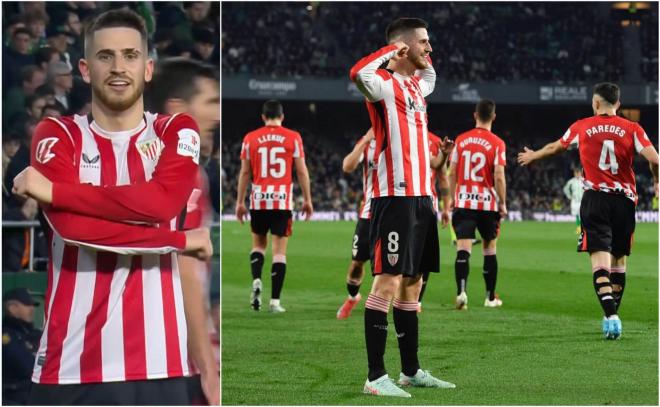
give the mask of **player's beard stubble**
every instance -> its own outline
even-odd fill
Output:
[[[92,90],[94,98],[98,98],[101,103],[109,109],[113,111],[123,111],[128,109],[133,106],[136,102],[143,94],[145,85],[145,81],[129,81],[130,84],[124,93],[119,93],[107,88],[108,81],[92,81]]]

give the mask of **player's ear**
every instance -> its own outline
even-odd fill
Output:
[[[83,79],[85,83],[90,84],[91,82],[89,67],[87,63],[86,59],[82,58],[79,60],[78,67],[80,72]]]
[[[493,112],[492,119],[491,121],[495,121],[496,117],[496,114],[494,113]]]
[[[473,117],[476,122],[477,120],[477,113],[475,112],[473,112]]]
[[[152,58],[148,58],[146,62],[144,78],[145,82],[150,82],[152,78],[153,74],[154,66],[154,62]]]

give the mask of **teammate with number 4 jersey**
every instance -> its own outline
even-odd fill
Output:
[[[486,296],[484,307],[500,307],[502,302],[495,293],[498,267],[496,255],[496,244],[499,233],[499,225],[501,217],[506,216],[506,186],[504,170],[506,163],[506,152],[505,143],[490,130],[495,119],[495,103],[490,100],[481,100],[476,106],[474,115],[477,127],[458,136],[455,142],[456,146],[452,155],[450,167],[450,187],[454,205],[452,221],[457,237],[457,255],[455,263],[455,274],[457,289],[456,308],[467,309],[467,295],[466,290],[472,244],[477,228],[483,240],[483,252],[484,256],[483,273],[486,286]]]
[[[313,211],[308,171],[304,159],[303,143],[299,133],[281,126],[284,118],[282,105],[277,100],[269,100],[263,105],[262,116],[265,126],[251,132],[245,136],[241,151],[241,168],[238,182],[236,216],[242,224],[247,215],[245,203],[248,180],[252,179],[250,198],[250,212],[253,243],[250,259],[253,282],[251,298],[251,307],[256,311],[260,310],[262,285],[261,278],[268,231],[272,236],[273,260],[271,274],[272,284],[270,312],[284,312],[285,310],[280,304],[280,296],[286,270],[286,249],[288,238],[292,234],[293,184],[293,171],[295,167],[304,200],[302,210],[306,215],[306,219],[310,218]]]
[[[635,208],[637,200],[635,176],[632,165],[635,153],[640,154],[649,161],[657,195],[658,183],[658,153],[639,124],[617,116],[616,112],[620,106],[620,91],[617,85],[610,83],[601,83],[594,86],[592,105],[594,116],[575,121],[560,139],[536,151],[527,148],[518,155],[518,162],[523,165],[563,152],[572,144],[577,144],[584,173],[583,184],[585,191],[581,202],[580,213],[582,230],[577,249],[590,253],[595,291],[605,315],[602,322],[602,331],[606,339],[618,339],[622,332],[622,325],[618,312],[625,285],[626,257],[630,255],[635,225]]]

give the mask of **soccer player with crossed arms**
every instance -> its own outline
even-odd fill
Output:
[[[365,305],[365,333],[369,372],[363,391],[368,394],[383,396],[412,397],[409,393],[397,386],[388,376],[384,363],[384,355],[387,337],[389,305],[393,302],[393,316],[399,344],[402,368],[398,383],[405,386],[451,388],[456,386],[435,378],[427,371],[421,369],[418,357],[418,325],[417,308],[423,272],[439,272],[439,251],[437,233],[437,219],[432,203],[429,165],[438,169],[440,156],[432,160],[429,151],[425,97],[434,91],[436,75],[429,58],[431,47],[425,21],[415,18],[398,18],[387,27],[386,38],[388,45],[360,60],[350,71],[350,76],[367,100],[367,106],[375,136],[374,168],[372,172],[372,191],[370,237],[372,272],[375,276],[370,293]],[[386,69],[378,69],[384,63],[388,63]]]
[[[184,376],[189,374],[187,363],[187,332],[180,275],[175,252],[190,252],[205,260],[212,255],[208,229],[177,230],[198,170],[201,140],[197,124],[187,114],[161,115],[144,111],[143,88],[152,76],[153,62],[148,56],[146,27],[141,17],[131,11],[117,10],[100,14],[85,30],[85,58],[78,62],[84,80],[92,85],[92,110],[90,115],[43,119],[37,127],[32,142],[31,165],[14,179],[14,192],[38,200],[48,223],[49,252],[48,283],[45,299],[45,325],[33,372],[30,404],[92,405],[97,404],[140,405],[189,404]]]
[[[261,279],[268,232],[272,234],[272,261],[271,276],[272,284],[269,312],[280,313],[287,311],[280,305],[280,297],[286,271],[286,250],[289,237],[292,233],[293,185],[293,173],[295,169],[303,196],[302,212],[306,214],[306,220],[310,219],[313,211],[309,176],[305,161],[302,139],[299,133],[282,126],[284,118],[283,107],[279,101],[270,100],[264,103],[261,117],[265,125],[249,133],[244,138],[241,151],[241,166],[238,182],[236,216],[242,225],[249,212],[245,204],[248,182],[252,180],[250,199],[250,218],[252,234],[252,250],[250,254],[251,271],[253,280],[250,302],[253,310],[259,311],[261,307],[261,294],[263,287]]]
[[[498,268],[496,253],[496,245],[500,227],[500,218],[506,216],[506,183],[504,170],[506,163],[505,143],[490,130],[495,117],[495,103],[490,100],[480,100],[473,114],[476,124],[474,128],[458,136],[455,142],[456,146],[452,154],[449,174],[450,191],[453,201],[453,209],[452,223],[457,236],[457,254],[455,262],[455,275],[457,288],[456,309],[466,309],[468,301],[466,291],[472,245],[477,228],[483,240],[483,274],[486,286],[486,296],[484,307],[499,307],[503,303],[496,295],[495,290]]]
[[[524,166],[567,150],[571,144],[577,144],[583,169],[583,187],[585,191],[580,205],[581,233],[578,244],[578,251],[590,253],[594,289],[604,313],[601,330],[606,339],[618,339],[622,333],[622,325],[618,312],[623,296],[626,280],[626,258],[630,255],[635,223],[635,210],[637,198],[633,158],[636,153],[641,155],[649,162],[657,194],[658,186],[658,153],[640,125],[616,115],[620,105],[620,88],[612,83],[599,83],[593,87],[592,107],[594,115],[574,122],[561,138],[536,151],[526,148],[518,156],[518,162]]]

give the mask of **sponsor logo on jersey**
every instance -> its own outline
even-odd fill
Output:
[[[287,198],[287,193],[285,192],[280,192],[274,191],[272,192],[254,192],[253,198],[256,200],[286,200]]]
[[[459,200],[466,200],[479,201],[488,202],[492,201],[492,197],[490,194],[474,193],[463,192],[459,192],[458,197]]]
[[[82,160],[83,162],[80,167],[86,169],[100,169],[100,155],[95,155],[97,156],[91,157],[85,153],[82,153]]]
[[[186,128],[178,131],[177,153],[182,156],[188,156],[192,158],[195,164],[199,164],[200,144],[200,137],[198,133],[191,129]]]
[[[398,260],[398,254],[391,254],[391,253],[387,255],[388,262],[391,266],[395,266],[397,264]]]
[[[425,113],[426,111],[426,107],[425,105],[416,103],[411,97],[408,97],[407,104],[408,109],[412,110],[412,111]]]
[[[139,142],[136,142],[136,146],[141,155],[146,158],[152,161],[156,161],[159,157],[164,147],[164,143],[159,138],[151,139]]]
[[[56,156],[51,151],[54,146],[59,140],[58,138],[54,137],[49,137],[44,139],[39,142],[36,148],[35,155],[36,161],[42,164],[45,164]]]

